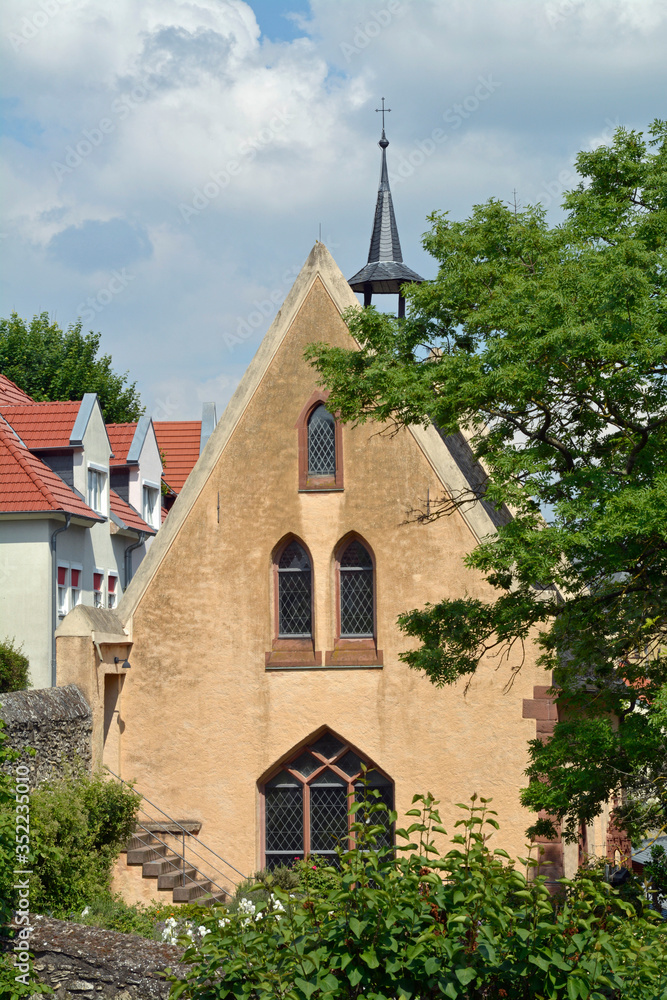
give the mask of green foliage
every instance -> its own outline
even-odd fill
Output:
[[[15,894],[13,887],[14,877],[13,872],[17,865],[15,851],[15,820],[16,816],[15,777],[9,768],[19,759],[20,754],[8,746],[4,723],[0,718],[0,928],[7,924],[14,908]]]
[[[83,774],[42,785],[30,796],[31,822],[32,876],[30,890],[31,905],[34,912],[49,912],[56,916],[65,916],[72,910],[81,910],[98,897],[109,896],[113,864],[134,827],[139,796],[124,786],[105,779],[99,774],[92,777]]]
[[[67,914],[68,919],[90,926],[94,926],[123,933],[137,934],[147,938],[161,940],[161,935],[165,920],[172,918],[183,920],[200,920],[202,913],[202,907],[196,904],[169,904],[155,901],[148,905],[126,903],[121,896],[109,894],[92,899],[81,912],[74,912]]]
[[[622,822],[636,834],[667,819],[667,728],[658,703],[667,683],[667,288],[667,122],[654,121],[647,137],[620,128],[611,144],[577,156],[581,184],[565,196],[563,224],[549,227],[542,206],[508,207],[496,199],[476,207],[464,223],[436,213],[423,243],[440,265],[436,279],[406,288],[408,314],[404,321],[370,309],[349,311],[347,323],[362,349],[350,351],[312,344],[307,353],[330,392],[329,405],[348,421],[392,421],[398,426],[433,421],[447,435],[463,430],[488,473],[487,486],[440,499],[420,520],[447,515],[483,498],[500,513],[501,526],[470,553],[466,564],[484,574],[498,595],[489,605],[468,596],[402,614],[400,626],[421,644],[401,658],[440,686],[474,673],[483,656],[516,650],[510,661],[518,670],[523,643],[538,636],[542,664],[553,671],[562,719],[550,743],[532,743],[530,776],[535,780],[523,798],[532,809],[547,809],[563,824],[566,836],[575,839],[580,821],[591,821],[613,793],[623,799]],[[619,732],[597,721],[611,714],[620,722]]]
[[[184,955],[191,969],[183,980],[171,975],[171,998],[281,1000],[437,1000],[496,1000],[503,997],[515,1000],[665,1000],[667,996],[667,928],[641,917],[605,883],[581,877],[576,884],[563,880],[564,894],[554,899],[541,878],[530,881],[501,850],[491,850],[488,837],[498,825],[486,800],[473,798],[446,854],[441,855],[434,841],[445,834],[432,796],[414,796],[408,828],[396,831],[401,848],[377,848],[377,840],[387,825],[372,822],[385,805],[363,803],[364,815],[372,821],[352,824],[358,842],[354,850],[341,853],[339,883],[298,898],[280,890],[254,913],[214,911],[203,916],[206,935]]]
[[[237,890],[236,897],[250,898],[256,902],[260,899],[266,900],[275,889],[300,895],[312,895],[318,892],[331,889],[340,885],[340,877],[337,869],[331,867],[327,859],[315,853],[305,858],[296,858],[292,865],[281,865],[255,873],[253,878],[241,884]]]
[[[4,1000],[21,1000],[21,998],[31,998],[37,995],[53,995],[52,988],[40,982],[31,969],[27,974],[22,973],[16,966],[14,955],[12,951],[0,952],[0,997]],[[19,974],[21,979],[16,979]]]
[[[137,421],[144,411],[135,383],[127,384],[128,373],[121,375],[113,372],[111,355],[106,354],[98,357],[101,335],[91,331],[84,336],[80,320],[64,331],[45,312],[34,316],[29,324],[13,312],[9,319],[0,319],[0,371],[36,400],[80,400],[85,392],[97,393],[106,423]]]
[[[15,640],[7,637],[0,644],[0,694],[26,689],[29,679],[29,660],[22,652],[22,647],[16,645]]]
[[[667,900],[667,853],[662,845],[652,845],[650,852],[651,856],[649,861],[644,866],[644,873],[649,881],[653,898],[657,907],[658,897],[662,897]]]

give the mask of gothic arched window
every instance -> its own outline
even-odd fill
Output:
[[[339,563],[340,623],[340,638],[369,638],[374,636],[374,596],[373,563],[369,552],[359,540],[353,539],[341,554]]]
[[[325,856],[335,863],[337,847],[350,848],[353,842],[349,809],[352,801],[363,801],[362,764],[366,769],[366,781],[370,790],[377,790],[379,799],[391,810],[394,802],[393,785],[390,779],[354,750],[331,733],[327,732],[293,755],[264,786],[265,812],[265,864],[268,868],[290,863],[311,853]],[[387,813],[376,813],[372,822],[382,823],[384,818],[385,832],[379,839],[379,846],[388,846],[394,841]],[[351,819],[358,821],[359,813]]]
[[[324,404],[319,404],[312,412],[308,421],[308,476],[335,476],[336,470],[336,449],[335,445],[336,431],[335,418],[326,408]]]
[[[310,638],[312,634],[312,576],[310,560],[303,547],[296,541],[292,541],[284,549],[278,562],[278,637],[305,637]]]

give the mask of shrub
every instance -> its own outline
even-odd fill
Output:
[[[210,912],[202,918],[207,932],[184,956],[191,969],[183,980],[171,975],[171,998],[282,1000],[427,1000],[495,1000],[502,997],[514,1000],[667,1000],[667,929],[640,916],[607,885],[581,876],[576,886],[565,880],[559,897],[550,895],[543,878],[524,875],[502,850],[488,848],[490,831],[498,826],[486,801],[473,798],[444,857],[437,851],[432,834],[445,834],[432,796],[416,796],[408,814],[415,822],[396,833],[402,848],[377,847],[377,838],[386,831],[386,822],[374,825],[372,813],[386,809],[382,803],[353,804],[352,813],[363,807],[364,822],[352,824],[358,842],[354,850],[340,853],[340,885],[299,897],[274,888],[274,900],[236,913]]]
[[[49,912],[56,916],[65,916],[72,910],[80,911],[98,897],[109,897],[113,865],[134,827],[139,796],[124,786],[105,779],[100,775],[78,774],[44,784],[33,792],[30,799],[32,848],[31,906],[34,912]]]
[[[71,920],[87,925],[125,933],[132,933],[158,940],[164,940],[163,931],[167,920],[177,919],[178,921],[193,920],[201,921],[203,909],[199,904],[170,904],[154,901],[148,905],[127,903],[118,895],[109,894],[94,899],[80,912],[68,914]]]
[[[21,651],[23,646],[16,646],[15,640],[7,637],[0,644],[0,694],[24,689],[28,686],[29,676],[29,660]]]

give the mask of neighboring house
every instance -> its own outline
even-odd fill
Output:
[[[36,402],[0,374],[0,563],[3,569],[0,596],[0,638],[11,637],[21,643],[29,660],[32,687],[45,687],[56,683],[54,630],[67,613],[78,604],[113,610],[159,524],[159,487],[161,470],[157,443],[149,421],[134,433],[124,457],[127,469],[128,489],[124,497],[112,487],[111,476],[122,472],[111,467],[112,447],[96,394],[86,394],[81,401]],[[131,500],[141,498],[146,483],[155,491],[150,523],[140,515]]]
[[[198,459],[217,423],[216,407],[214,403],[203,403],[202,421],[156,421],[154,425],[161,457],[163,461],[163,471],[162,476],[165,489],[163,504],[166,513],[171,507]]]
[[[450,834],[461,814],[455,806],[475,792],[491,798],[501,826],[495,844],[523,857],[526,828],[534,818],[518,804],[528,762],[528,741],[553,729],[556,711],[547,694],[552,678],[536,665],[537,648],[513,649],[507,660],[485,655],[472,682],[439,689],[399,659],[413,642],[396,627],[399,613],[464,594],[489,602],[497,596],[482,574],[466,565],[465,556],[496,528],[493,511],[482,502],[432,522],[420,523],[406,515],[432,498],[474,485],[463,439],[441,437],[433,426],[405,428],[390,436],[373,424],[343,425],[329,411],[314,368],[303,359],[306,346],[316,340],[347,349],[356,345],[341,315],[358,300],[323,244],[317,243],[116,610],[75,609],[61,624],[57,637],[59,684],[77,683],[94,709],[94,759],[136,783],[138,790],[173,817],[201,822],[201,840],[245,873],[314,851],[326,855],[350,838],[346,808],[357,791],[362,764],[374,769],[370,781],[403,818],[416,792],[433,792]],[[576,853],[554,844],[547,849],[553,878],[576,868]],[[589,850],[605,854],[605,816],[587,830]]]

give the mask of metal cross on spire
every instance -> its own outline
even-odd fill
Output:
[[[385,107],[385,99],[383,96],[381,99],[382,103],[382,107],[379,109],[375,109],[376,112],[381,112],[382,116],[382,128],[383,134],[385,129],[385,112],[390,113],[391,109]]]

